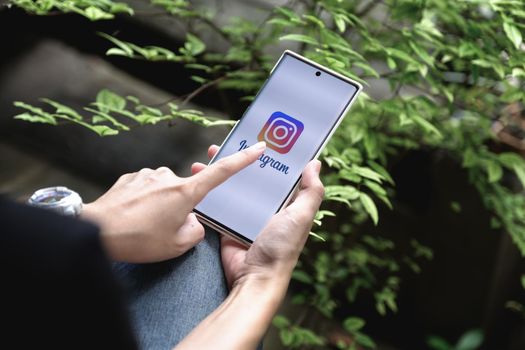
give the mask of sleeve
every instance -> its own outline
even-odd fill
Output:
[[[42,210],[10,202],[0,197],[0,304],[3,329],[2,343],[7,344],[17,344],[16,348],[28,348],[32,347],[62,349],[137,349],[136,343],[120,288],[113,277],[110,263],[102,248],[97,227],[73,218],[64,217]]]

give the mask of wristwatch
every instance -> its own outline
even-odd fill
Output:
[[[62,186],[58,186],[56,187],[49,187],[38,190],[29,198],[28,203],[29,205],[37,207],[51,210],[62,215],[75,217],[81,214],[83,204],[80,195],[74,191]]]

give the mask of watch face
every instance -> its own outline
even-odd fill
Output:
[[[28,201],[28,204],[37,207],[51,210],[60,214],[70,216],[78,216],[82,209],[82,200],[78,193],[60,185],[59,187],[52,187],[44,188],[35,192]]]

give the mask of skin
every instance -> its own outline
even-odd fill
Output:
[[[226,278],[231,289],[229,296],[217,309],[204,320],[177,346],[176,350],[193,349],[255,349],[263,336],[285,295],[294,268],[306,241],[315,215],[323,198],[324,190],[319,178],[320,162],[314,159],[304,168],[300,189],[293,201],[283,210],[274,215],[249,249],[226,236],[221,236],[221,255]],[[192,165],[192,177],[179,178],[167,168],[144,169],[136,173],[123,175],[109,191],[96,201],[85,206],[83,213],[84,217],[99,224],[102,229],[102,239],[109,255],[116,260],[132,262],[152,262],[164,260],[181,255],[204,238],[204,229],[190,210],[211,190],[245,167],[252,163],[264,152],[265,146],[263,142],[207,166],[199,162]],[[218,146],[211,146],[208,152],[210,158],[218,151]],[[117,212],[118,216],[108,214]]]

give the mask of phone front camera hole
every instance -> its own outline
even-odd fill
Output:
[[[318,77],[322,74],[320,73],[322,72],[318,71],[314,74]]]

